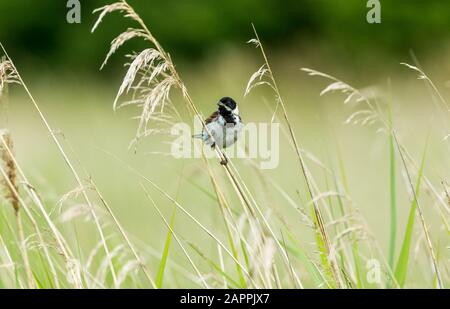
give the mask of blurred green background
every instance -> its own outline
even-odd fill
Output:
[[[326,58],[344,59],[355,62],[387,55],[398,57],[407,56],[410,48],[420,55],[438,52],[448,47],[447,37],[450,33],[450,2],[438,0],[423,1],[417,0],[405,1],[399,0],[381,1],[382,11],[382,24],[368,24],[365,17],[368,11],[365,0],[334,1],[330,0],[229,0],[225,1],[191,0],[184,1],[174,0],[159,1],[141,0],[129,0],[178,63],[201,61],[206,55],[217,53],[224,48],[243,49],[244,43],[252,36],[251,25],[252,21],[272,51],[284,50],[288,45],[297,52],[312,48],[319,54]],[[30,0],[10,1],[2,0],[0,8],[0,38],[20,62],[27,61],[32,65],[27,68],[53,71],[57,68],[67,71],[81,71],[96,72],[107,49],[107,43],[127,26],[132,26],[131,21],[128,25],[116,14],[107,17],[106,22],[95,35],[87,35],[96,17],[91,13],[94,9],[109,2],[99,0],[81,1],[82,24],[67,24],[66,19],[66,0],[42,0],[38,2]],[[126,49],[139,49],[142,45],[131,41]],[[112,61],[122,61],[115,57]]]

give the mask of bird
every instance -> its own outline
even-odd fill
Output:
[[[214,149],[217,145],[220,149],[224,149],[234,144],[238,139],[243,127],[242,121],[236,101],[229,97],[222,97],[217,103],[218,109],[214,112],[204,121],[205,125],[203,129],[202,133],[193,135],[194,138],[199,138],[207,145]],[[222,161],[221,164],[226,164],[226,161]]]

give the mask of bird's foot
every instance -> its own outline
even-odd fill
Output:
[[[225,158],[221,160],[220,163],[222,165],[227,165],[228,164],[228,160]]]

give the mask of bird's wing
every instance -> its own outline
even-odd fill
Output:
[[[206,120],[205,118],[205,123],[206,125],[210,123],[214,120],[219,116],[219,112],[217,111],[213,112]]]

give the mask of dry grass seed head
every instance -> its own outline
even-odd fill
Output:
[[[19,200],[17,194],[18,190],[17,181],[17,173],[16,166],[12,157],[13,143],[11,136],[8,130],[4,129],[5,130],[0,130],[0,163],[4,172],[4,176],[8,178],[2,180],[2,185],[4,188],[5,193],[5,197],[9,200],[13,207],[16,213],[19,211]]]
[[[109,51],[103,63],[102,64],[100,69],[104,69],[103,68],[107,63],[109,59],[123,44],[132,39],[138,37],[147,38],[145,33],[142,29],[138,29],[130,28],[129,29],[118,36],[111,42],[111,46]]]
[[[308,75],[321,77],[331,81],[320,93],[320,96],[334,92],[339,92],[345,95],[344,104],[347,104],[353,102],[355,106],[360,105],[361,103],[365,104],[366,108],[362,110],[358,110],[352,113],[344,122],[346,124],[359,125],[363,126],[367,125],[370,126],[376,123],[381,124],[381,128],[378,128],[377,132],[384,131],[389,131],[389,126],[387,122],[384,118],[380,110],[377,99],[380,97],[380,91],[373,87],[369,87],[361,89],[357,89],[333,76],[324,73],[313,69],[305,68],[300,69],[308,74]]]
[[[99,25],[107,14],[117,11],[123,13],[125,17],[127,17],[137,21],[138,17],[134,11],[131,8],[125,1],[120,1],[95,9],[92,13],[96,13],[100,12],[99,16],[91,31],[92,32],[94,32]]]
[[[163,117],[165,107],[172,104],[169,98],[171,87],[176,85],[176,79],[171,74],[169,69],[170,67],[166,54],[159,49],[158,43],[153,37],[143,24],[141,19],[129,5],[124,1],[120,1],[94,10],[94,13],[100,12],[99,16],[92,30],[96,29],[106,15],[115,11],[123,12],[125,17],[129,17],[137,22],[142,28],[129,28],[114,39],[111,43],[110,49],[102,65],[102,69],[108,60],[124,43],[133,38],[142,38],[152,43],[155,48],[148,48],[138,53],[126,56],[131,60],[126,64],[128,68],[113,104],[114,109],[130,105],[134,105],[138,107],[140,111],[138,118],[139,123],[135,137],[131,144],[135,144],[140,138],[159,131],[154,129],[148,129],[149,123],[167,122],[167,119]],[[131,89],[132,95],[131,99],[119,104],[119,99],[130,92]]]

